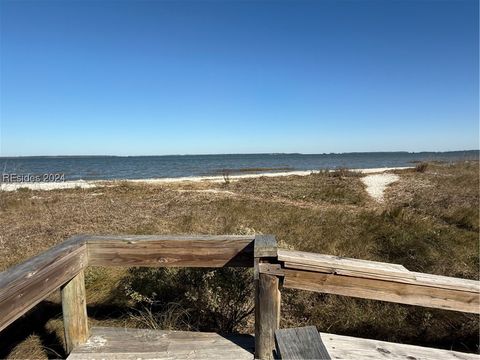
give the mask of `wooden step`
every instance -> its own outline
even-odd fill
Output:
[[[254,343],[253,335],[233,335],[223,336],[216,333],[138,329],[95,327],[91,329],[91,335],[86,343],[75,348],[67,359],[72,360],[102,359],[106,360],[117,359],[133,360],[142,359],[170,360],[177,359],[230,359],[249,360],[253,359]]]
[[[285,329],[280,329],[275,332],[276,348],[277,356],[281,359],[299,360],[306,359],[321,359],[330,360],[331,357],[323,342],[317,329],[313,326],[302,327]]]

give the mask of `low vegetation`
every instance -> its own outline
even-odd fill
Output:
[[[271,177],[247,179],[232,184],[231,189],[242,194],[246,194],[259,197],[262,199],[268,199],[300,201],[312,205],[340,204],[351,205],[361,205],[365,203],[368,197],[364,190],[363,184],[359,180],[361,174],[357,172],[349,171],[345,169],[340,169],[333,171],[325,171],[315,172],[308,176]]]
[[[216,330],[230,333],[245,328],[249,316],[253,313],[253,274],[251,270],[231,268],[198,270],[185,268],[161,268],[157,269],[145,268],[136,268],[129,270],[122,283],[126,294],[135,304],[140,314],[140,323],[147,321],[155,324],[161,328],[204,331]]]
[[[463,162],[455,164],[430,163],[408,170],[396,171],[401,179],[387,189],[384,203],[377,203],[367,195],[358,173],[345,170],[316,173],[308,176],[268,177],[218,183],[190,183],[151,185],[123,183],[108,187],[51,191],[0,192],[0,269],[4,269],[37,254],[77,233],[156,234],[182,233],[225,234],[271,233],[276,235],[281,246],[292,249],[398,263],[411,270],[474,279],[479,278],[479,166],[477,162]],[[196,330],[253,332],[252,274],[250,270],[230,269],[145,269],[89,268],[86,278],[90,320],[93,325],[143,327]],[[478,352],[478,317],[474,315],[284,289],[282,293],[282,326],[315,325],[321,331],[474,352]],[[47,302],[0,334],[0,358],[56,358],[62,355],[62,332],[58,294],[54,294]]]

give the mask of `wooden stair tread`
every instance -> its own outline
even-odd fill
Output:
[[[284,329],[280,329],[275,332],[277,356],[281,359],[299,360],[306,359],[321,359],[330,360],[331,358],[317,330],[313,325],[304,327]]]
[[[246,359],[253,360],[254,341],[251,335],[234,335],[224,336],[216,333],[158,330],[98,327],[94,327],[87,342],[75,348],[67,359],[73,360],[84,359],[149,359],[222,359],[233,358],[241,360]]]

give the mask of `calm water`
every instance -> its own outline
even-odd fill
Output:
[[[122,179],[135,179],[196,176],[219,174],[226,168],[232,174],[246,172],[263,172],[344,168],[365,168],[410,166],[417,161],[450,161],[472,159],[478,159],[480,151],[459,151],[457,152],[429,153],[408,153],[404,152],[372,153],[320,154],[311,155],[293,154],[259,154],[213,155],[157,156],[142,156],[122,157],[100,156],[62,157],[30,157],[10,158],[0,157],[0,167],[3,173],[28,174],[65,173],[65,180]]]

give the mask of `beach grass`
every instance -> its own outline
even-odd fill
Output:
[[[401,179],[387,188],[384,202],[374,201],[366,192],[359,173],[344,170],[300,176],[250,178],[220,183],[205,182],[148,184],[123,182],[97,188],[32,191],[0,192],[0,271],[39,253],[75,234],[83,233],[110,234],[238,234],[271,233],[276,235],[281,246],[292,249],[402,264],[410,270],[473,279],[479,278],[479,162],[461,162],[456,164],[432,163],[408,170],[394,171]],[[252,332],[253,326],[251,277],[247,270],[220,270],[90,268],[86,277],[90,321],[93,325],[147,327],[198,330]],[[314,325],[327,332],[474,352],[478,352],[478,317],[473,315],[285,289],[282,293],[282,326]],[[54,357],[61,352],[62,333],[58,293],[0,334],[0,358]],[[199,293],[198,283],[207,291]]]

